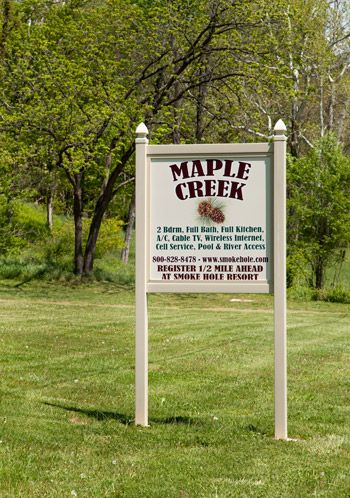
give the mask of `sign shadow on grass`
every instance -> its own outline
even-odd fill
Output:
[[[92,409],[88,409],[58,404],[57,403],[43,402],[44,405],[49,406],[67,411],[78,413],[89,417],[93,418],[98,421],[115,420],[121,424],[127,426],[134,423],[134,418],[128,416],[128,415],[116,412],[107,411]],[[155,418],[151,418],[149,422],[156,424],[160,424],[189,425],[193,425],[198,424],[199,420],[190,417],[184,416],[170,416],[172,417]]]

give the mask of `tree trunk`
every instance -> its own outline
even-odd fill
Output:
[[[204,107],[206,99],[207,93],[207,83],[199,83],[198,90],[196,105],[196,122],[195,139],[196,143],[200,143],[202,140],[204,129]],[[199,74],[199,80],[201,81],[203,73],[207,72],[207,62],[202,55],[200,62],[201,68]]]
[[[118,177],[123,170],[127,162],[134,151],[135,146],[133,142],[128,149],[124,153],[120,161],[111,174],[96,204],[93,217],[91,223],[88,237],[85,250],[83,269],[84,273],[88,274],[93,271],[94,258],[98,236],[104,214],[110,202],[114,195],[114,186]]]
[[[181,130],[180,132],[181,122],[180,115],[181,109],[179,109],[180,106],[178,101],[174,105],[173,112],[174,118],[173,116],[174,123],[172,129],[172,143],[175,144],[180,144],[181,140]]]
[[[83,238],[83,207],[82,190],[81,186],[83,173],[81,172],[74,175],[75,180],[74,191],[74,219],[75,233],[74,256],[74,273],[80,276],[83,272],[83,252],[82,248]]]
[[[47,212],[47,225],[50,231],[52,230],[53,224],[53,194],[51,188],[47,196],[47,206],[46,204]]]
[[[10,25],[11,8],[11,4],[10,0],[3,0],[2,3],[1,11],[2,15],[2,22],[0,36],[0,55],[1,59],[4,59],[6,51],[6,44],[10,29],[9,27]]]
[[[93,218],[91,222],[88,239],[86,245],[83,266],[83,271],[86,275],[92,273],[97,240],[103,217],[105,211],[107,206],[102,205],[96,210],[95,210]]]
[[[318,289],[322,289],[324,285],[325,273],[325,267],[322,258],[318,258],[316,262],[315,269],[315,287]]]
[[[123,263],[127,264],[128,263],[130,247],[131,240],[133,227],[135,219],[135,191],[130,202],[128,216],[128,221],[124,240],[125,244],[122,250],[121,254],[121,258],[123,262]]]
[[[297,97],[293,97],[291,107],[291,121],[290,144],[290,152],[293,157],[299,157],[299,141],[298,118],[298,111],[299,107]],[[294,87],[297,91],[299,86],[295,83]]]
[[[324,137],[325,132],[324,117],[324,94],[323,79],[321,76],[320,83],[320,101],[319,105],[320,121],[320,136],[323,137]]]
[[[113,196],[111,178],[107,183],[96,204],[92,220],[90,226],[88,238],[86,244],[84,258],[83,271],[86,275],[92,273],[97,240],[104,214]]]
[[[330,86],[331,86],[330,97],[329,110],[328,114],[329,122],[328,127],[328,131],[333,131],[334,129],[334,114],[336,97],[335,93],[336,93],[335,89],[335,85],[333,81],[331,81]]]

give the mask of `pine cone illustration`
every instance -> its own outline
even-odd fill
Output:
[[[198,212],[201,217],[204,217],[209,218],[213,209],[212,203],[209,201],[201,201],[199,205],[198,206]]]
[[[220,208],[213,208],[211,211],[210,215],[210,219],[214,222],[220,224],[224,222],[225,220],[225,216],[223,212]]]

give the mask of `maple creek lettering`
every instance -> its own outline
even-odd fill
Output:
[[[177,183],[175,189],[176,196],[181,200],[199,197],[209,197],[213,196],[243,200],[243,188],[247,185],[240,180],[248,181],[251,165],[250,163],[239,161],[235,162],[232,160],[209,159],[203,160],[197,159],[192,161],[185,161],[178,164],[171,164],[169,167],[172,174],[173,181]],[[214,177],[220,174],[220,179]],[[184,182],[178,182],[181,180],[189,180]],[[235,178],[234,182],[231,178]],[[199,178],[195,180],[191,179]]]

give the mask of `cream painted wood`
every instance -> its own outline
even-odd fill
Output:
[[[286,304],[286,135],[286,127],[281,119],[276,124],[274,130],[274,248],[274,321],[275,345],[275,439],[288,439],[287,430],[287,367]]]
[[[148,140],[147,137],[148,131],[146,126],[142,123],[138,127],[136,131],[136,235],[136,323],[135,350],[136,354],[135,363],[135,391],[136,399],[135,424],[144,426],[148,426],[148,318],[146,285],[147,273],[147,240],[148,236],[147,231],[147,174],[146,167]]]
[[[272,284],[262,282],[260,283],[256,283],[240,284],[227,282],[223,283],[218,283],[214,282],[210,283],[200,282],[193,283],[173,282],[147,282],[147,292],[172,292],[195,293],[206,293],[210,292],[223,293],[267,293],[272,292]]]
[[[158,156],[172,156],[176,155],[178,157],[192,155],[199,156],[204,155],[231,154],[247,154],[251,155],[260,154],[267,154],[273,152],[273,143],[256,143],[242,144],[238,143],[236,144],[188,144],[166,145],[150,145],[148,148],[148,154],[155,157]]]
[[[198,292],[261,293],[274,292],[275,332],[275,439],[287,439],[287,393],[286,330],[286,161],[286,127],[280,119],[274,129],[274,135],[272,143],[248,144],[148,145],[147,128],[143,123],[136,129],[136,303],[136,357],[135,376],[136,402],[135,425],[148,426],[148,335],[147,292]],[[172,282],[157,282],[149,281],[149,193],[149,172],[151,157],[187,158],[192,155],[200,158],[209,154],[218,157],[225,154],[249,154],[249,156],[273,156],[274,186],[273,226],[274,250],[273,277],[271,282],[247,283],[198,282],[194,283]]]

